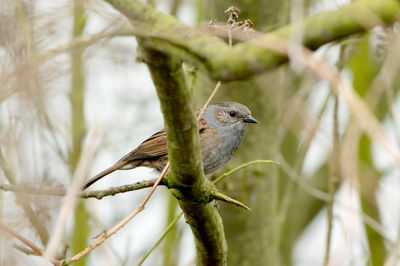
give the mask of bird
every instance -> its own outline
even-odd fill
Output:
[[[245,105],[235,102],[220,102],[208,106],[198,123],[201,149],[203,170],[206,175],[215,171],[220,168],[230,159],[241,143],[245,135],[247,124],[252,123],[259,123],[256,119],[251,116],[251,112]],[[161,130],[151,136],[140,144],[138,147],[127,154],[119,160],[112,166],[99,173],[87,181],[82,190],[87,188],[105,176],[117,170],[127,170],[142,166],[153,168],[160,172],[164,168],[168,161],[167,139],[165,130]],[[198,115],[200,110],[195,111]]]

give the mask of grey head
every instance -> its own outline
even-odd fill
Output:
[[[202,141],[202,151],[203,165],[205,174],[211,173],[224,165],[232,156],[237,149],[244,138],[247,126],[250,123],[258,123],[258,121],[251,116],[251,112],[245,105],[234,102],[221,102],[208,106],[203,117],[205,121],[210,128],[210,133],[204,135],[214,135],[214,137],[206,137]]]

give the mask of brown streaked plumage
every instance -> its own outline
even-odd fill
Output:
[[[247,123],[259,123],[252,117],[248,108],[242,104],[230,102],[224,102],[208,106],[203,116],[199,122],[199,130],[203,164],[205,174],[211,173],[226,163],[231,157],[239,145],[244,136]],[[160,171],[164,168],[168,160],[166,132],[163,130],[154,134],[143,142],[135,149],[123,157],[112,166],[101,172],[89,180],[82,188],[85,189],[103,177],[117,170],[126,170],[142,166],[153,168]]]

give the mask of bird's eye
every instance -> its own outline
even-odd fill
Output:
[[[234,111],[230,111],[229,114],[231,117],[235,117],[237,114],[238,113]]]

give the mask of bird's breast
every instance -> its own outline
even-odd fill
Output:
[[[202,158],[203,166],[205,174],[208,174],[218,169],[224,165],[232,156],[239,146],[244,136],[245,132],[245,127],[240,127],[238,128],[233,128],[226,130],[219,130],[211,128],[201,134]]]

